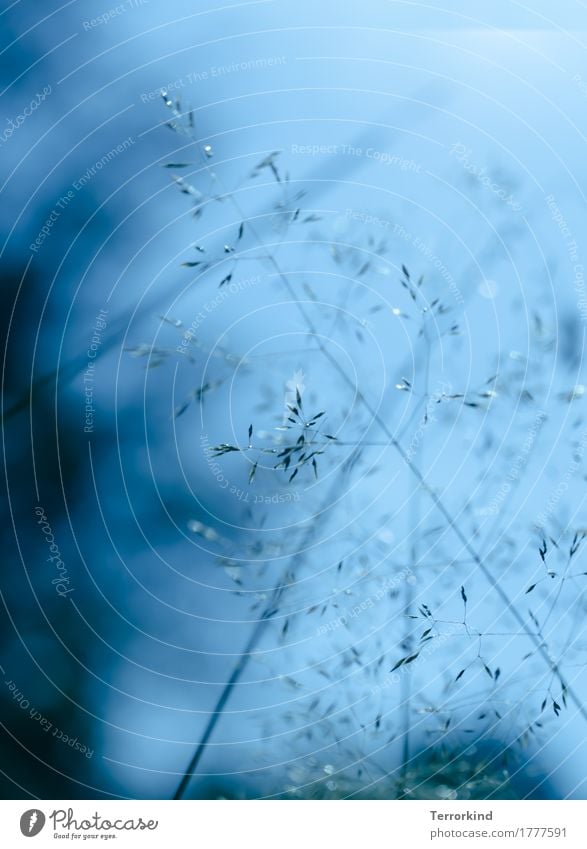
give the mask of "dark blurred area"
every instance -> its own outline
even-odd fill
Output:
[[[230,397],[226,361],[214,364],[213,379],[223,383],[217,397],[173,422],[173,407],[202,380],[204,356],[181,372],[169,357],[150,370],[136,348],[143,344],[176,348],[175,316],[188,325],[204,297],[181,264],[203,238],[210,254],[235,235],[239,222],[218,202],[201,225],[162,165],[192,155],[193,144],[168,131],[162,89],[193,110],[198,144],[213,146],[223,181],[234,186],[268,151],[282,150],[285,169],[314,193],[315,210],[328,217],[329,235],[343,232],[346,208],[366,209],[374,192],[384,213],[410,222],[412,232],[430,232],[434,251],[447,250],[449,266],[467,270],[475,263],[461,261],[461,233],[435,226],[444,209],[462,221],[462,235],[475,259],[488,240],[462,200],[468,183],[446,152],[471,129],[449,110],[478,121],[476,94],[459,86],[469,75],[441,42],[428,47],[416,11],[373,2],[360,11],[333,4],[244,3],[228,8],[176,0],[164,4],[129,0],[115,9],[94,0],[86,3],[14,3],[0,12],[3,125],[0,129],[3,197],[0,314],[4,347],[2,394],[4,480],[0,639],[0,797],[5,798],[171,798],[221,689],[248,637],[254,617],[229,572],[217,573],[219,556],[256,562],[242,505],[229,502],[197,452],[202,422],[225,438],[235,396],[244,432],[252,412],[248,392]],[[289,740],[290,721],[275,721],[275,705],[288,704],[270,647],[268,665],[255,670],[235,694],[226,723],[192,787],[199,798],[288,797],[285,763],[298,757]],[[492,739],[455,756],[452,773],[437,750],[414,756],[412,798],[450,798],[456,787],[471,785],[469,798],[549,798],[581,783],[580,753],[568,774],[547,780],[560,740],[528,770],[518,753],[503,761],[505,742]],[[436,177],[411,191],[413,174],[383,169],[373,157],[301,158],[291,145],[358,142],[420,161]],[[569,288],[562,290],[560,369],[576,375],[582,369],[582,331]],[[241,300],[207,328],[208,343],[255,351],[255,333],[232,327],[244,310]],[[520,247],[490,197],[487,228],[500,244],[491,255],[500,271]],[[299,364],[293,355],[282,362],[271,353],[261,375],[279,399]],[[267,522],[266,534],[280,561],[291,555],[288,525],[301,517],[293,510]],[[380,752],[374,798],[397,793],[397,752]],[[466,298],[486,369],[484,295],[471,285]],[[258,334],[300,333],[297,321],[258,317]],[[548,256],[565,252],[541,216],[533,224]],[[447,27],[466,43],[459,22],[440,8],[431,11],[430,29]],[[401,239],[396,254],[425,268],[422,250]],[[504,152],[481,129],[476,140],[478,158]],[[297,669],[312,653],[303,635],[287,663]],[[262,187],[241,200],[250,215],[262,209]],[[443,194],[446,173],[460,188],[451,208]],[[508,346],[517,331],[507,308],[501,324]],[[510,115],[498,109],[497,134],[508,138]],[[343,544],[334,519],[333,543],[321,539],[321,555]],[[324,375],[312,361],[309,371],[319,400]],[[530,276],[543,262],[538,250],[523,260]],[[276,297],[271,289],[250,296],[255,308]],[[365,774],[349,773],[346,795],[365,782]],[[526,140],[530,169],[545,154]],[[474,86],[490,75],[472,57]],[[399,69],[381,65],[396,44]],[[291,265],[306,249],[297,245],[284,252]],[[478,51],[494,54],[481,31]],[[217,535],[192,534],[195,521]],[[238,469],[234,479],[244,487],[248,473]],[[527,179],[529,209],[537,188]],[[569,206],[579,215],[582,202],[574,196]],[[271,277],[260,262],[250,272]],[[376,370],[362,361],[367,382]],[[540,87],[540,68],[527,74]],[[276,246],[281,238],[262,220]],[[263,594],[261,577],[249,592]],[[481,768],[489,787],[476,783]],[[526,30],[523,15],[511,25]]]

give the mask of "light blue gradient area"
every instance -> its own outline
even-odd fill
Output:
[[[414,496],[413,478],[392,450],[368,453],[341,501],[320,520],[314,518],[348,449],[324,459],[324,478],[299,480],[300,502],[267,510],[263,532],[256,530],[262,511],[227,495],[200,450],[202,433],[213,443],[244,439],[249,422],[269,432],[281,414],[286,383],[303,370],[308,402],[327,409],[344,440],[383,438],[318,354],[296,353],[310,344],[304,323],[266,262],[256,261],[236,276],[262,278],[210,311],[200,329],[202,342],[252,357],[250,369],[210,361],[210,376],[228,378],[217,392],[173,422],[171,413],[205,372],[200,353],[195,369],[173,362],[149,371],[123,349],[143,343],[174,346],[178,334],[159,315],[191,321],[217,293],[220,271],[199,281],[179,263],[194,258],[193,244],[203,242],[211,255],[234,237],[240,220],[231,202],[214,204],[196,221],[161,164],[193,155],[193,146],[166,129],[161,87],[192,109],[198,142],[212,145],[214,171],[269,243],[304,300],[303,282],[328,306],[310,310],[361,390],[408,445],[422,409],[393,387],[404,376],[420,385],[426,352],[413,321],[392,320],[391,307],[411,307],[399,284],[401,263],[448,303],[462,334],[433,343],[429,386],[476,392],[498,371],[503,383],[489,411],[441,403],[415,459],[522,615],[548,616],[552,596],[543,582],[532,596],[524,592],[541,570],[534,520],[546,510],[549,532],[587,527],[584,468],[571,466],[584,428],[584,398],[564,399],[585,380],[583,352],[587,296],[580,287],[586,264],[587,15],[584,3],[430,3],[257,2],[227,6],[153,1],[94,24],[109,9],[97,3],[50,8],[43,23],[35,6],[9,8],[3,17],[18,43],[30,69],[4,93],[6,115],[17,115],[45,83],[53,87],[45,104],[2,146],[5,204],[20,216],[4,247],[8,262],[19,264],[58,200],[107,153],[129,137],[133,143],[90,176],[32,260],[41,300],[48,297],[35,370],[37,376],[85,351],[99,309],[109,310],[95,385],[96,438],[80,457],[81,482],[67,497],[71,521],[62,532],[78,585],[79,664],[47,647],[42,666],[57,685],[75,668],[77,703],[93,717],[95,756],[84,779],[99,791],[143,797],[171,795],[254,623],[251,597],[264,598],[312,521],[318,528],[281,615],[269,626],[211,741],[194,787],[220,786],[226,773],[254,794],[278,794],[302,779],[309,758],[320,773],[338,754],[321,740],[318,709],[311,709],[315,738],[304,738],[304,712],[316,697],[348,716],[345,765],[362,756],[378,793],[401,759],[400,686],[381,688],[356,665],[330,681],[312,668],[319,661],[336,669],[353,644],[372,665],[383,650],[385,673],[402,654],[402,597],[371,606],[346,627],[319,636],[318,626],[376,593],[379,585],[409,562],[415,538],[423,561],[412,590],[449,620],[461,617],[460,585],[466,585],[472,622],[489,634],[480,650],[503,670],[498,692],[489,697],[483,671],[470,677],[452,707],[462,733],[488,702],[507,717],[488,737],[509,742],[548,690],[542,660],[522,658],[529,648],[516,623],[438,515],[427,496]],[[559,797],[586,798],[587,725],[572,704],[557,719],[551,711],[526,753],[528,769],[541,769]],[[479,647],[456,639],[415,669],[413,750],[430,745],[431,708],[445,700],[443,685],[474,658]],[[581,698],[587,699],[583,586],[575,582],[561,596],[544,637],[570,661],[564,672]],[[308,194],[300,203],[321,221],[282,234],[267,213],[282,191],[265,170],[257,183],[240,181],[270,151],[279,151],[279,173]],[[333,265],[329,242],[371,249],[369,237],[389,248],[355,287],[357,267]],[[76,427],[82,427],[83,385],[80,374],[59,384],[58,399]],[[216,560],[221,554],[252,565],[244,596]],[[246,491],[248,468],[236,457],[222,462],[231,484]],[[260,536],[275,554],[258,575],[253,543]],[[7,589],[24,642],[31,643],[23,605]],[[52,621],[60,616],[40,576],[33,579]],[[213,527],[219,538],[205,540],[189,532],[190,519]],[[521,453],[520,480],[498,495]],[[381,712],[389,724],[380,738],[367,732]],[[329,603],[322,621],[305,614],[307,607]],[[269,473],[258,478],[255,492],[273,492]],[[568,485],[551,509],[547,506],[563,480]],[[293,622],[285,638],[279,636],[288,614]],[[204,191],[206,172],[190,178]],[[34,539],[24,547],[36,558]]]

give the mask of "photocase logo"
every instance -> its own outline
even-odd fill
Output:
[[[28,837],[32,837],[38,835],[44,827],[46,819],[44,813],[38,809],[32,809],[23,813],[20,820],[20,828],[23,835]]]

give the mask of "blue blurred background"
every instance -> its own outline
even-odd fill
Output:
[[[189,796],[586,796],[586,723],[575,704],[562,705],[557,680],[349,386],[359,387],[433,487],[527,622],[537,615],[547,647],[581,699],[587,698],[585,596],[580,578],[567,579],[569,546],[587,528],[583,495],[587,18],[583,4],[256,1],[227,5],[129,0],[109,7],[100,2],[13,2],[1,12],[3,217],[1,311],[6,346],[3,372],[5,495],[0,670],[3,797],[172,797],[213,708],[275,586],[287,585],[190,783]],[[204,448],[221,443],[273,445],[297,387],[309,412],[328,411],[327,431],[339,437],[320,459],[318,480],[307,468],[288,484],[287,476],[262,466],[249,485],[250,461],[240,455],[219,457],[215,466]],[[426,625],[406,618],[424,602],[443,620],[446,637],[410,673],[390,677],[390,667],[413,650]],[[402,264],[422,284],[433,318],[422,316],[400,282]],[[325,359],[318,338],[349,377],[350,384]],[[470,633],[463,628],[461,586],[466,587]],[[296,299],[266,256],[271,253],[286,273]],[[549,579],[537,549],[547,539]],[[446,304],[447,316],[436,317],[434,299]],[[572,574],[587,570],[574,555]],[[175,120],[162,90],[182,115]],[[314,333],[293,300],[312,317]]]

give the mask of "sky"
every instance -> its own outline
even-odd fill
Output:
[[[364,682],[346,659],[352,643],[373,661],[385,645],[387,670],[393,665],[402,625],[399,600],[374,605],[382,584],[412,561],[414,540],[424,563],[413,585],[414,598],[433,598],[451,620],[465,585],[480,628],[513,632],[515,625],[479,569],[447,565],[465,559],[460,542],[444,529],[430,500],[415,494],[412,477],[387,450],[363,456],[353,479],[350,447],[320,459],[321,478],[301,474],[293,487],[261,468],[254,493],[285,496],[278,504],[248,501],[250,465],[228,456],[213,467],[204,446],[246,439],[248,426],[269,445],[298,384],[313,412],[324,407],[342,442],[382,438],[369,415],[321,355],[295,302],[257,244],[273,249],[335,359],[407,446],[413,438],[416,459],[520,606],[540,564],[536,516],[545,516],[551,537],[585,527],[582,460],[582,354],[586,305],[583,282],[587,73],[583,57],[587,16],[582,2],[493,4],[373,2],[357,4],[265,2],[211,4],[135,2],[114,8],[99,3],[52,5],[14,3],[3,12],[2,93],[10,133],[0,133],[7,217],[1,230],[8,351],[4,390],[5,430],[11,566],[2,590],[11,619],[4,668],[49,716],[93,746],[91,759],[46,743],[18,715],[10,689],[0,694],[9,727],[35,754],[18,757],[20,781],[32,781],[30,759],[48,763],[34,780],[41,795],[57,766],[65,794],[170,795],[225,681],[272,586],[271,576],[293,559],[297,578],[278,623],[268,628],[206,756],[196,793],[221,780],[257,794],[308,781],[331,764],[302,729],[316,722],[314,699],[354,706],[348,750],[372,757],[385,781],[396,768],[401,746],[396,717],[400,690]],[[585,797],[584,721],[572,706],[548,733],[531,755],[562,796]],[[553,597],[541,581],[535,591],[579,693],[585,689],[580,646],[557,627],[581,619],[582,594],[569,582]],[[527,679],[546,689],[539,661],[520,673],[524,642],[487,639],[509,712],[526,701]],[[427,355],[402,277],[402,264],[450,309],[461,335],[442,336],[443,320],[431,323],[427,387],[421,388]],[[56,598],[32,512],[40,503],[48,514],[77,592]],[[479,671],[451,706],[463,727],[488,696],[481,666],[463,650],[453,661],[476,662]],[[444,691],[440,673],[430,685],[424,664],[412,676],[418,716]],[[169,130],[161,89],[193,116],[193,139]],[[443,396],[484,392],[497,371],[500,397],[478,409],[446,402]],[[395,387],[405,378],[433,400],[423,446],[416,434],[423,401]],[[376,701],[389,724],[388,747],[362,733]],[[172,173],[189,180],[213,200],[199,218]],[[346,590],[353,605],[368,605],[369,615],[353,616],[353,631],[335,625]],[[328,600],[330,628],[293,614]],[[324,693],[312,665],[318,656],[338,672]],[[277,203],[309,219],[283,228]],[[195,363],[176,350],[193,326]],[[418,718],[411,745],[425,748],[429,728]],[[171,350],[146,369],[143,345]],[[257,165],[277,150],[278,178]],[[202,406],[190,394],[206,383],[214,387]],[[509,742],[516,728],[511,715],[496,737]],[[209,275],[190,265],[201,255],[214,261]],[[253,564],[244,588],[233,579],[244,563]],[[45,376],[46,380],[29,407],[29,383]],[[300,758],[308,775],[286,776]],[[236,290],[217,285],[230,272]],[[234,245],[247,257],[231,266]],[[357,754],[342,756],[343,774]],[[187,171],[163,167],[188,160]]]

